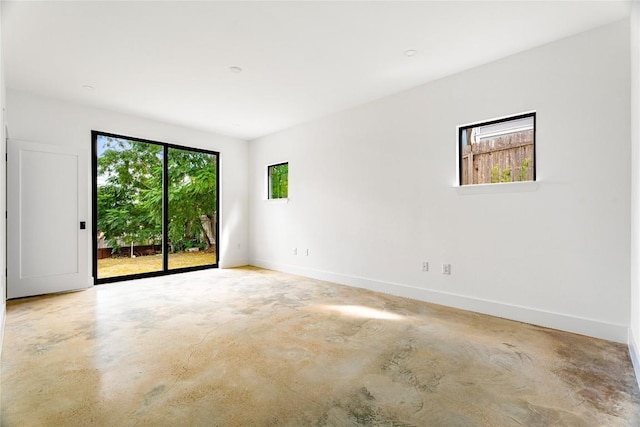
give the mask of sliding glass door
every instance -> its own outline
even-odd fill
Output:
[[[168,182],[168,268],[172,270],[187,267],[191,267],[215,264],[217,262],[216,245],[217,205],[217,155],[210,153],[179,148],[168,148],[167,156]]]
[[[93,271],[96,284],[217,266],[218,234],[218,177],[219,155],[215,152],[93,131],[93,175],[94,181],[93,202],[94,260]]]

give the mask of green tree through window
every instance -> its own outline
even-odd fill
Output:
[[[282,163],[280,164],[272,165],[268,167],[268,177],[269,183],[268,185],[269,193],[268,199],[279,199],[288,197],[288,163]]]
[[[97,239],[104,241],[102,249],[111,249],[111,257],[121,258],[123,252],[131,258],[159,255],[156,262],[148,261],[148,265],[131,267],[131,271],[122,269],[113,274],[100,270],[96,273],[98,279],[131,274],[163,271],[163,252],[167,257],[167,269],[213,265],[217,258],[217,213],[218,157],[216,153],[148,141],[140,141],[96,132],[96,211]],[[202,255],[186,257],[181,255],[202,253]],[[166,214],[167,228],[163,227]]]
[[[132,244],[157,244],[162,242],[162,146],[117,138],[99,136],[102,150],[98,159],[98,230],[104,234],[109,245],[117,252],[122,244],[128,246]]]

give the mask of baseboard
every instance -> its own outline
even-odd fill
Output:
[[[245,266],[249,264],[248,260],[246,259],[242,259],[238,258],[240,259],[221,259],[219,262],[219,268],[231,268]]]
[[[526,307],[450,293],[425,289],[398,283],[386,282],[355,276],[308,268],[278,263],[260,259],[251,259],[250,264],[255,266],[356,287],[461,309],[569,332],[622,343],[627,343],[628,339],[627,325],[617,324]]]
[[[630,357],[635,374],[636,380],[640,388],[640,351],[635,340],[634,335],[630,328],[628,331],[628,345]]]

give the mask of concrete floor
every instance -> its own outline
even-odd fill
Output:
[[[1,426],[395,426],[639,426],[640,396],[625,345],[609,342],[438,306],[265,270],[247,268],[203,271],[184,275],[105,285],[81,292],[12,301],[8,304],[1,373]]]

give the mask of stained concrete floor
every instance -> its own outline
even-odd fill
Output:
[[[638,426],[640,419],[640,395],[624,345],[266,270],[247,268],[227,270],[210,270],[175,276],[104,285],[80,292],[8,302],[1,374],[1,426],[500,426]]]

